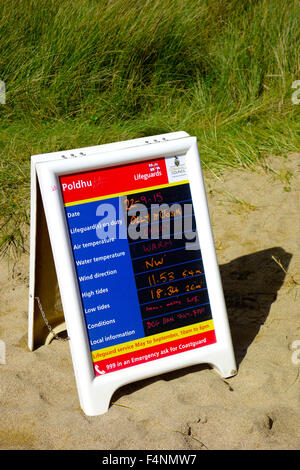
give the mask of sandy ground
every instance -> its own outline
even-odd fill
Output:
[[[300,449],[300,319],[299,314],[300,284],[300,217],[300,154],[294,154],[284,158],[272,157],[254,171],[244,170],[229,170],[219,176],[206,171],[205,178],[217,251],[238,367],[238,375],[225,381],[206,365],[189,368],[128,385],[118,390],[113,397],[109,411],[104,416],[88,417],[80,410],[68,343],[55,341],[32,352],[27,351],[27,338],[28,254],[13,262],[1,261],[0,274],[0,339],[6,343],[5,363],[0,364],[0,449],[174,449],[179,450],[234,449]]]

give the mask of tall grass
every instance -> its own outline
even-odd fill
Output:
[[[291,103],[291,83],[300,77],[300,2],[296,0],[201,0],[59,0],[2,0],[0,4],[0,79],[6,81],[6,105],[0,105],[0,181],[2,197],[0,209],[4,247],[13,244],[28,213],[30,154],[40,153],[183,129],[198,137],[203,163],[219,167],[251,164],[262,156],[272,153],[280,154],[299,149],[300,131],[299,121],[300,107]]]

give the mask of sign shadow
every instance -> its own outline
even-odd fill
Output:
[[[245,356],[248,348],[252,343],[269,314],[272,305],[277,298],[277,294],[284,282],[285,278],[292,256],[283,249],[279,247],[275,247],[237,258],[226,264],[220,266],[220,270],[228,316],[237,364],[238,366]]]

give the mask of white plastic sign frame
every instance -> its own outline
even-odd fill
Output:
[[[132,145],[132,147],[87,155],[83,158],[64,159],[40,162],[35,165],[48,227],[68,335],[80,403],[85,414],[90,416],[102,414],[108,410],[113,393],[120,387],[129,383],[178,369],[202,363],[206,363],[213,367],[222,377],[229,377],[236,374],[236,365],[220,275],[217,261],[198,149],[196,137],[185,136],[174,140],[163,140],[146,145]],[[147,161],[161,157],[175,156],[184,154],[194,209],[200,245],[216,338],[216,342],[206,346],[130,367],[95,377],[77,277],[59,178],[65,175]]]

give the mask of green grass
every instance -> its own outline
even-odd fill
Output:
[[[292,104],[292,82],[300,78],[300,2],[296,0],[285,2],[278,0],[245,1],[235,0],[99,0],[2,0],[0,4],[0,79],[6,81],[6,105],[0,105],[0,184],[2,196],[0,204],[1,236],[0,248],[7,251],[23,244],[24,225],[28,224],[30,155],[180,130],[197,136],[203,164],[220,169],[230,166],[248,166],[269,154],[283,155],[300,149],[300,106]]]

